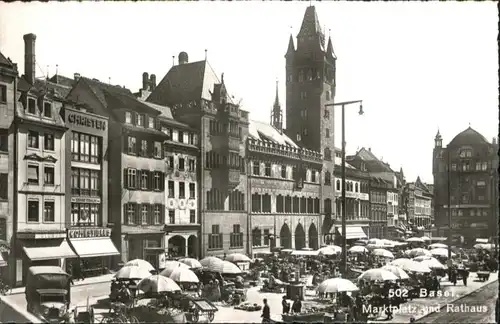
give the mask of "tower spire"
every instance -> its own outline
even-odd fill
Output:
[[[279,101],[278,90],[279,82],[277,78],[276,81],[276,90],[275,99],[274,106],[272,107],[276,108],[274,107],[278,107],[280,106]]]
[[[282,112],[281,107],[279,101],[279,93],[278,95],[279,82],[277,78],[276,81],[276,90],[275,99],[271,115],[271,125],[275,127],[281,134],[282,132],[283,127],[282,118]]]

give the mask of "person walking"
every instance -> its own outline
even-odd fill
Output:
[[[270,323],[270,309],[267,302],[267,299],[265,299],[263,300],[264,306],[262,312],[262,316],[261,314],[262,319],[262,323]]]
[[[287,301],[286,296],[283,296],[282,303],[282,314],[288,314],[290,310],[290,305]]]

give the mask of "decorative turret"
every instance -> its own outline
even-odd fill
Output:
[[[328,43],[326,52],[327,58],[331,59],[336,60],[336,56],[334,52],[332,43],[331,36],[330,36],[328,40]]]
[[[288,46],[287,53],[286,51],[285,57],[286,59],[290,59],[293,55],[295,52],[295,48],[294,44],[293,37],[294,36],[290,35]]]
[[[306,10],[298,36],[299,40],[299,45],[305,45],[309,48],[312,48],[310,43],[306,44],[305,40],[312,38],[317,45],[324,51],[325,37],[324,33],[322,29],[314,6],[309,6]]]
[[[282,120],[283,116],[282,115],[282,110],[279,102],[278,87],[278,79],[276,82],[276,91],[275,100],[272,111],[271,116],[271,125],[275,127],[281,134],[283,130],[283,125]]]
[[[442,146],[442,138],[440,134],[439,130],[439,128],[435,138],[435,147],[437,148],[441,148]]]

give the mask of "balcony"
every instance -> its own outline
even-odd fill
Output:
[[[271,142],[266,142],[250,138],[247,141],[247,147],[250,152],[260,153],[272,155],[276,155],[292,159],[301,160],[317,163],[323,163],[322,154],[318,152],[279,144]]]

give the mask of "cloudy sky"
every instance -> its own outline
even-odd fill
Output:
[[[498,134],[498,61],[497,37],[498,16],[495,2],[432,3],[416,2],[389,2],[313,2],[326,34],[331,34],[337,58],[337,101],[363,99],[365,115],[359,118],[356,106],[348,108],[346,120],[346,136],[348,153],[354,153],[357,148],[368,147],[397,171],[402,166],[408,181],[414,181],[419,174],[425,182],[432,182],[432,149],[438,127],[446,143],[470,125],[490,140]],[[58,65],[59,74],[71,77],[74,73],[125,86],[135,92],[141,87],[142,72],[155,73],[159,82],[172,65],[172,57],[183,51],[187,52],[191,61],[203,60],[207,48],[209,61],[217,74],[224,73],[227,88],[236,98],[242,98],[242,106],[251,112],[251,119],[267,121],[274,98],[276,78],[285,80],[285,54],[290,33],[297,35],[308,2],[255,2],[98,3],[0,3],[0,50],[18,64],[23,73],[24,48],[23,35],[31,32],[37,34],[36,57],[39,66],[37,76],[52,75]],[[340,123],[337,117],[336,142],[340,148]],[[279,93],[284,108],[285,88],[281,81]]]

